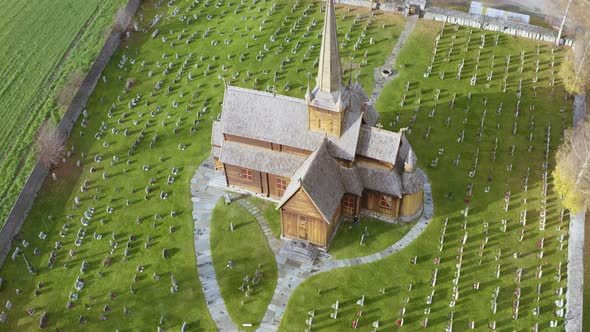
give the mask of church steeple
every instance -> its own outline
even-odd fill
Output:
[[[323,36],[319,58],[319,66],[317,80],[317,85],[313,92],[314,98],[321,102],[327,106],[335,106],[342,89],[342,70],[337,37],[336,18],[333,0],[326,0],[326,8],[324,25],[323,30]]]
[[[348,106],[346,94],[343,97],[344,89],[342,82],[342,71],[339,53],[337,35],[335,10],[334,5],[334,0],[326,0],[326,6],[325,18],[323,30],[323,35],[319,58],[319,66],[316,86],[309,96],[306,92],[306,99],[308,106],[308,128],[314,131],[326,133],[327,135],[340,137],[342,133],[342,129],[345,116],[344,115]]]

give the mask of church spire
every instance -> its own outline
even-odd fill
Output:
[[[317,81],[317,85],[314,94],[330,95],[333,102],[337,100],[342,88],[342,72],[339,51],[339,46],[337,38],[337,30],[336,25],[334,4],[333,0],[326,0],[326,10],[323,31],[323,36],[319,58],[319,67]]]

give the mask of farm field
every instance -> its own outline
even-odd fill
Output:
[[[383,330],[401,329],[411,331],[423,329],[438,331],[450,328],[454,330],[541,331],[563,330],[567,255],[568,217],[551,185],[554,153],[565,129],[572,125],[572,104],[556,77],[559,64],[569,51],[549,45],[498,34],[421,20],[402,49],[397,64],[401,75],[383,90],[377,103],[384,127],[396,130],[407,126],[406,134],[418,157],[420,166],[427,174],[432,185],[435,218],[417,239],[398,253],[380,261],[323,273],[304,281],[292,294],[280,326],[282,331],[299,331],[305,329],[313,311],[311,328],[315,330],[336,331],[347,329],[358,318],[358,330],[369,331],[375,323]],[[337,319],[331,318],[337,305]]]
[[[39,127],[48,118],[58,121],[61,117],[62,112],[56,100],[62,86],[67,83],[72,74],[81,79],[96,57],[108,35],[116,9],[125,4],[125,0],[98,0],[78,1],[74,0],[52,1],[48,0],[34,1],[22,1],[0,0],[3,15],[0,19],[0,45],[2,45],[0,75],[0,116],[2,120],[0,124],[0,172],[0,226],[6,218],[35,163],[35,155],[32,150],[32,143]]]
[[[68,144],[73,156],[56,170],[58,181],[47,180],[20,234],[28,245],[17,244],[22,253],[14,261],[9,257],[0,272],[3,283],[0,293],[0,303],[12,302],[7,321],[0,329],[24,331],[37,329],[41,316],[47,311],[49,329],[78,330],[151,330],[160,327],[166,330],[179,330],[185,323],[189,330],[211,331],[215,326],[209,315],[197,275],[189,181],[197,167],[210,153],[211,122],[220,113],[224,87],[222,78],[230,84],[302,97],[309,77],[315,76],[314,62],[318,56],[323,18],[319,2],[295,2],[247,1],[244,5],[180,2],[170,8],[162,1],[146,1],[140,13],[144,20],[138,24],[145,32],[133,33],[114,55],[87,106],[87,115],[76,124]],[[404,24],[404,17],[380,14],[372,18],[365,9],[338,7],[342,61],[355,70],[349,77],[360,73],[359,80],[368,91],[372,90],[373,68],[381,65],[392,50]],[[29,273],[25,257],[35,270]],[[360,46],[356,51],[354,45],[360,39]],[[157,16],[155,27],[149,26]]]

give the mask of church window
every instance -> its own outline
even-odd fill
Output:
[[[287,185],[287,183],[286,179],[282,178],[277,178],[276,185],[277,192],[279,196],[282,196],[284,193],[286,189]]]
[[[355,200],[353,196],[346,196],[345,195],[343,204],[345,209],[354,209],[355,207]]]
[[[241,171],[240,176],[245,179],[249,181],[253,181],[253,177],[252,170],[248,169],[241,169]]]
[[[380,208],[387,209],[391,209],[392,205],[392,198],[389,196],[381,194],[379,198],[379,204]]]

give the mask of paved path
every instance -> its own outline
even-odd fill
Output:
[[[407,20],[403,30],[398,39],[397,42],[389,56],[382,67],[374,69],[374,83],[373,87],[372,100],[376,102],[381,92],[385,85],[395,78],[398,74],[393,68],[395,64],[400,51],[402,49],[403,45],[413,30],[415,26],[419,16],[409,16]],[[386,77],[382,76],[382,71],[388,69],[395,73],[390,76]]]
[[[566,302],[566,307],[565,328],[567,332],[582,332],[583,322],[584,266],[584,237],[585,213],[581,212],[570,216],[569,228],[567,278]],[[586,93],[575,96],[573,107],[574,112],[573,117],[574,127],[582,122],[586,115]]]
[[[219,331],[236,331],[237,329],[229,316],[217,282],[213,265],[210,247],[210,223],[212,212],[218,200],[223,194],[223,190],[209,185],[210,180],[214,177],[215,173],[213,169],[209,166],[211,162],[205,161],[198,169],[191,180],[191,191],[193,206],[194,234],[194,245],[196,256],[198,274],[210,313]]]

